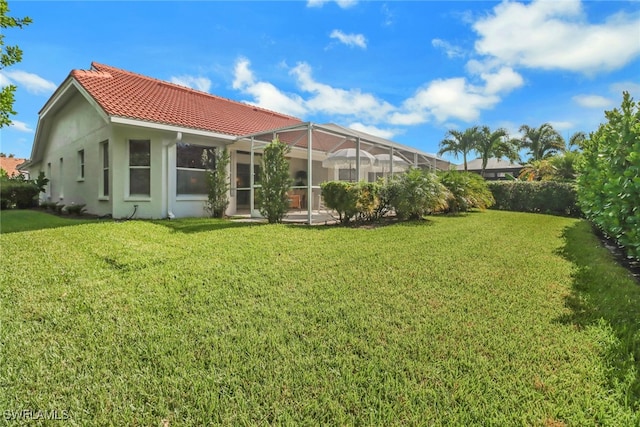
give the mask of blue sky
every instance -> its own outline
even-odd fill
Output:
[[[318,123],[335,122],[434,153],[448,129],[465,129],[474,125],[504,127],[516,136],[519,125],[537,126],[548,121],[565,137],[576,131],[592,132],[604,119],[604,111],[620,105],[623,89],[640,101],[640,1],[595,1],[563,0],[523,2],[443,1],[361,1],[205,2],[201,1],[163,2],[42,2],[9,0],[10,16],[33,18],[33,24],[21,30],[5,30],[5,44],[17,44],[24,50],[23,62],[0,71],[0,85],[17,84],[14,125],[1,130],[1,151],[29,158],[40,109],[73,69],[88,69],[92,60],[236,100],[244,101]]]

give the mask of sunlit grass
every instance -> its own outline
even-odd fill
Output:
[[[429,221],[369,229],[240,224],[217,220],[98,222],[52,229],[17,232],[0,236],[2,251],[0,293],[0,409],[67,410],[78,425],[161,425],[245,424],[370,425],[634,425],[638,423],[637,343],[640,288],[600,249],[587,226],[579,220],[549,216],[491,211],[458,217],[433,217]],[[616,291],[600,288],[597,298],[609,300],[609,306],[594,300],[594,277]]]

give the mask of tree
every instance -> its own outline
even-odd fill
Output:
[[[578,197],[581,209],[586,217],[600,228],[607,235],[616,239],[625,249],[628,255],[640,260],[640,104],[635,102],[628,92],[624,92],[621,107],[605,112],[606,120],[583,144],[583,159],[578,180]]]
[[[522,125],[518,130],[524,135],[519,139],[521,147],[529,150],[528,153],[531,156],[529,161],[536,161],[545,159],[554,154],[565,151],[565,143],[561,135],[554,129],[552,125],[548,123],[544,123],[538,128]]]
[[[452,153],[456,159],[461,154],[463,158],[464,166],[464,170],[467,171],[467,155],[473,150],[474,150],[477,143],[480,138],[480,131],[478,126],[474,126],[465,130],[466,131],[449,130],[445,136],[445,139],[439,143],[440,149],[438,153],[440,155],[447,153]]]
[[[572,134],[569,139],[567,149],[570,151],[576,151],[571,149],[574,147],[581,148],[582,148],[583,145],[587,138],[587,137],[586,133],[582,131],[579,131]]]
[[[293,182],[289,171],[290,167],[286,157],[290,150],[290,146],[280,141],[277,138],[265,147],[262,160],[262,166],[260,176],[261,186],[257,192],[260,214],[267,218],[269,223],[280,223],[286,212],[289,206],[289,202],[288,193]]]
[[[210,213],[213,218],[222,218],[224,215],[229,203],[228,194],[230,184],[228,179],[227,168],[230,158],[227,148],[223,149],[216,149],[214,156],[214,164],[213,168],[206,171],[208,188],[208,198],[205,207]],[[207,159],[203,159],[203,164],[208,164]],[[206,150],[204,156],[206,156]]]
[[[513,162],[518,160],[518,148],[516,143],[509,139],[507,130],[502,128],[493,131],[487,126],[483,126],[479,132],[479,137],[475,145],[474,149],[482,160],[481,174],[484,178],[485,171],[489,158],[494,157],[499,158],[506,157]]]
[[[578,172],[578,166],[582,158],[582,154],[577,151],[568,151],[562,154],[554,156],[549,159],[549,163],[555,168],[553,179],[561,181],[572,181],[576,179]]]
[[[552,180],[556,173],[556,169],[548,159],[543,159],[541,160],[533,160],[526,164],[521,170],[521,171],[517,179],[529,181],[547,181]]]
[[[3,31],[0,34],[0,69],[2,69],[22,61],[22,51],[17,45],[11,46],[5,46],[4,41],[4,29],[9,28],[21,28],[33,22],[29,17],[20,18],[16,18],[8,16],[9,8],[6,0],[0,0],[0,27]],[[7,126],[11,124],[10,115],[15,115],[16,113],[13,109],[14,99],[14,94],[16,89],[16,85],[7,85],[0,90],[0,128]]]

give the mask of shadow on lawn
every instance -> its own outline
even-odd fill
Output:
[[[220,230],[232,228],[255,226],[255,223],[245,222],[238,222],[227,220],[222,220],[207,218],[196,218],[198,219],[180,220],[157,220],[152,222],[156,224],[164,226],[170,229],[174,232],[179,232],[187,234]]]
[[[616,339],[609,343],[604,357],[610,369],[610,386],[623,392],[626,400],[630,406],[636,410],[640,409],[640,287],[627,270],[615,263],[607,250],[602,246],[586,221],[581,221],[564,230],[563,235],[565,246],[560,250],[560,254],[575,265],[572,293],[566,299],[566,306],[571,309],[571,313],[557,319],[562,323],[575,325],[580,328],[585,328],[591,325],[605,326],[611,330]]]

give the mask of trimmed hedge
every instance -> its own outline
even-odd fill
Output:
[[[0,209],[9,209],[15,207],[19,209],[26,209],[36,207],[38,203],[37,197],[40,192],[39,188],[33,181],[24,181],[9,179],[2,179],[0,183]]]
[[[601,125],[583,144],[584,161],[578,181],[579,185],[579,201],[585,216],[608,236],[615,239],[624,248],[628,255],[640,260],[640,104],[633,101],[628,92],[624,92],[621,108],[604,112],[608,122]]]
[[[575,216],[579,216],[581,212],[577,202],[577,192],[575,184],[571,183],[552,181],[495,181],[487,183],[496,201],[492,209],[527,212],[545,213]]]

